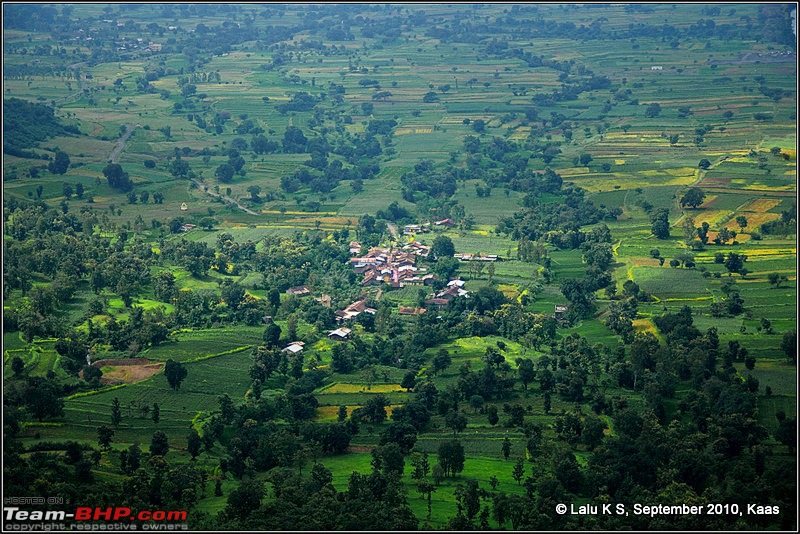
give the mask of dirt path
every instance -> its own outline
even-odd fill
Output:
[[[399,241],[399,236],[397,226],[393,223],[391,223],[387,222],[386,224],[393,237],[395,241]]]
[[[125,148],[128,140],[132,134],[133,130],[130,125],[131,124],[126,124],[125,127],[126,128],[125,132],[121,137],[112,151],[109,159],[111,163],[117,164],[119,155]]]
[[[211,189],[205,186],[202,182],[197,179],[192,179],[193,182],[203,191],[212,196],[220,198],[229,204],[237,206],[240,209],[251,215],[261,215],[257,212],[253,211],[246,207],[242,205],[234,199],[228,196],[217,193]]]

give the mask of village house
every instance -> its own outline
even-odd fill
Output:
[[[430,231],[426,226],[422,225],[417,225],[413,224],[411,225],[405,225],[403,229],[403,235],[413,235],[419,233],[426,233]]]
[[[560,320],[564,320],[568,311],[568,306],[564,305],[555,305],[554,314],[555,319]]]
[[[467,253],[458,253],[453,255],[453,257],[462,261],[474,261],[495,262],[501,260],[499,256],[495,254],[476,254],[478,255]]]
[[[337,341],[344,341],[348,340],[350,335],[352,331],[348,328],[339,328],[328,333],[328,337],[332,340]]]
[[[344,322],[355,318],[362,313],[367,313],[374,315],[378,312],[373,308],[367,307],[365,298],[352,303],[343,310],[337,310],[334,312],[336,317],[337,322]]]
[[[445,307],[451,301],[457,297],[461,296],[465,297],[469,297],[469,291],[462,289],[457,283],[452,285],[448,284],[448,287],[434,294],[433,297],[424,301],[427,306]],[[456,282],[460,282],[460,280],[453,280]]]
[[[446,218],[432,223],[437,226],[441,226],[449,228],[451,228],[455,226],[455,221],[451,218]]]
[[[287,289],[286,292],[287,294],[296,296],[300,297],[309,295],[312,293],[307,286],[297,286]]]
[[[296,341],[282,349],[283,352],[287,352],[292,354],[296,354],[302,351],[304,347],[304,342],[300,341]]]
[[[424,314],[427,310],[424,308],[416,308],[400,306],[398,310],[398,315],[412,315],[412,316]]]

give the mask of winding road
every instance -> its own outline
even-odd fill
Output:
[[[247,213],[253,215],[261,215],[257,212],[253,211],[246,207],[242,205],[234,199],[228,196],[217,193],[207,187],[200,180],[196,179],[191,179],[198,187],[200,190],[205,192],[211,196],[217,197],[228,203],[236,206]]]
[[[132,134],[133,130],[129,124],[125,124],[125,133],[121,136],[113,150],[109,158],[110,162],[114,164],[118,163],[118,159],[119,155],[125,148],[128,140]]]

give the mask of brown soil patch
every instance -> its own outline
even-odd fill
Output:
[[[349,452],[358,453],[371,452],[374,447],[362,446],[348,446],[346,450]]]
[[[113,359],[99,360],[92,363],[93,366],[103,370],[103,375],[99,381],[105,385],[113,385],[138,382],[149,378],[162,370],[164,366],[164,362],[155,362],[141,358],[131,358],[127,359]]]

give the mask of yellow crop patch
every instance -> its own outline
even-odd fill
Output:
[[[398,384],[372,384],[369,390],[367,384],[361,384],[337,383],[319,393],[321,394],[340,393],[383,393],[401,391],[406,391]]]
[[[615,159],[614,162],[617,165],[621,165],[625,164],[626,159]]]
[[[728,210],[706,210],[694,216],[695,223],[699,226],[704,222],[707,222],[711,227],[715,227],[717,223],[729,216],[731,212]]]
[[[656,328],[653,324],[649,319],[637,319],[632,321],[632,325],[637,331],[644,332],[649,332],[658,337],[658,332]]]
[[[760,199],[756,199],[741,207],[739,211],[756,212],[766,212],[780,204],[782,201],[774,199],[768,199],[762,198]]]
[[[774,213],[761,213],[741,212],[737,212],[732,220],[732,224],[735,222],[735,218],[741,215],[746,218],[748,223],[746,228],[751,229],[756,229],[765,223],[779,218],[781,215]]]

